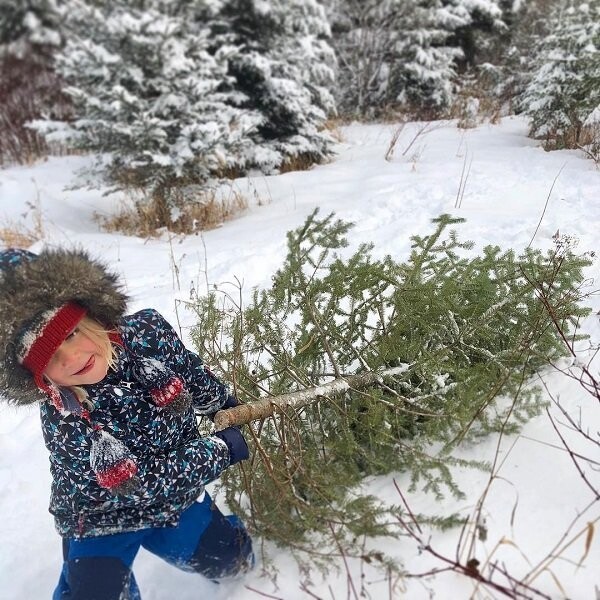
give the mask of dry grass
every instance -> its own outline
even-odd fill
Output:
[[[486,68],[478,67],[463,74],[460,88],[449,110],[449,117],[457,120],[457,126],[462,129],[471,129],[484,122],[488,122],[492,124],[497,124],[503,116],[513,112],[513,105],[515,93],[512,86],[502,85],[502,74],[500,70],[493,68]]]
[[[510,112],[509,101],[505,98],[495,96],[491,90],[471,88],[467,94],[460,95],[452,111],[454,117],[458,119],[458,128],[467,129],[473,128],[486,121],[492,124],[498,124],[503,116]]]
[[[23,220],[26,220],[27,216],[31,216],[32,225],[28,226],[22,221],[15,221],[11,219],[7,219],[0,224],[0,243],[6,247],[13,248],[29,248],[31,245],[45,237],[39,195],[34,202],[27,202],[28,210],[23,216]]]
[[[155,237],[165,230],[178,234],[192,234],[217,227],[226,221],[233,218],[246,209],[248,205],[246,198],[240,193],[232,191],[224,198],[218,196],[214,191],[210,192],[206,191],[194,199],[179,203],[176,209],[172,210],[169,217],[165,219],[163,207],[149,201],[141,199],[134,200],[130,198],[124,201],[119,211],[115,214],[107,216],[95,214],[96,220],[104,231],[112,232],[117,231],[124,234],[142,237]]]
[[[21,225],[16,224],[12,222],[9,222],[0,227],[0,241],[2,245],[8,248],[28,248],[40,238],[35,235],[35,233],[26,229]]]
[[[572,125],[568,127],[550,129],[542,135],[533,135],[534,138],[542,141],[543,148],[548,151],[560,149],[578,149],[583,151],[588,157],[597,163],[600,156],[600,127],[596,125],[594,126],[585,126],[575,119]]]
[[[349,124],[352,121],[339,118],[329,118],[324,124],[324,128],[331,136],[337,143],[341,143],[345,142],[345,140],[342,131],[342,127]]]
[[[582,134],[582,140],[578,147],[589,159],[593,160],[598,167],[600,167],[600,122],[589,126],[584,126]]]
[[[401,122],[395,129],[393,133],[386,152],[384,158],[387,162],[392,160],[396,145],[401,134],[406,124],[405,122]]]
[[[294,171],[304,171],[309,170],[313,166],[323,161],[309,153],[304,153],[293,157],[290,157],[283,162],[279,168],[279,173],[283,174]]]

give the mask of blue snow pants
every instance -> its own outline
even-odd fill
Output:
[[[206,492],[204,500],[195,503],[183,512],[178,527],[152,528],[91,538],[75,539],[63,539],[63,553],[64,561],[59,583],[53,594],[53,600],[142,600],[131,567],[138,550],[142,547],[182,570],[199,573],[210,579],[217,579],[234,575],[246,571],[252,567],[254,559],[251,540],[243,524],[236,515],[225,516],[220,512]]]

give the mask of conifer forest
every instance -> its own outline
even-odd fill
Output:
[[[0,9],[1,81],[0,161],[20,162],[58,147],[112,154],[110,159],[90,169],[90,178],[117,187],[134,186],[143,189],[148,200],[162,207],[166,223],[172,206],[186,202],[211,180],[238,176],[256,170],[265,173],[301,168],[326,160],[332,151],[331,122],[457,118],[466,128],[482,117],[497,119],[506,114],[526,114],[531,120],[531,135],[542,140],[547,148],[582,148],[597,160],[600,93],[599,3],[593,0],[361,0],[1,0]]]

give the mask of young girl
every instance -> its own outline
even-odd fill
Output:
[[[216,579],[246,571],[253,565],[251,541],[242,523],[234,516],[223,516],[204,490],[205,484],[217,478],[224,469],[248,457],[248,449],[239,428],[228,428],[209,437],[199,437],[195,413],[210,416],[220,409],[238,404],[225,387],[182,342],[161,315],[150,308],[125,317],[126,298],[113,274],[83,251],[47,250],[37,255],[21,250],[0,251],[0,395],[17,405],[39,402],[44,440],[49,451],[52,482],[50,506],[58,532],[63,538],[63,569],[52,600],[140,600],[140,595],[131,567],[140,545],[179,568]]]

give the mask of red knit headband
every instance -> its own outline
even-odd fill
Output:
[[[49,310],[41,314],[32,326],[20,337],[17,358],[21,364],[31,371],[38,385],[41,378],[52,357],[56,351],[85,315],[87,310],[78,304],[69,302],[56,309]]]

